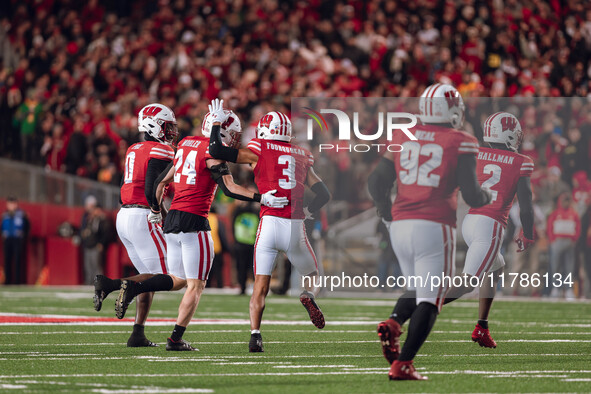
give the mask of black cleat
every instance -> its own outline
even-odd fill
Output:
[[[102,275],[96,275],[94,279],[94,296],[93,298],[94,308],[96,311],[100,311],[102,307],[102,303],[109,293],[104,290],[105,286],[105,280],[108,280],[108,278]]]
[[[259,332],[258,334],[251,334],[251,338],[249,342],[249,352],[264,352],[263,345],[262,336]]]
[[[181,339],[177,342],[173,341],[171,338],[167,338],[167,342],[166,349],[168,351],[199,351],[199,349],[194,348],[187,342],[183,339]]]
[[[300,294],[300,301],[305,308],[308,312],[310,319],[316,328],[320,329],[324,328],[325,324],[324,316],[322,312],[316,303],[314,299],[314,295],[309,292],[305,291]]]
[[[135,295],[133,291],[135,286],[136,282],[129,280],[122,280],[120,289],[118,297],[115,303],[115,309],[116,315],[118,319],[123,319],[128,307],[134,299]]]
[[[144,336],[135,336],[132,334],[128,340],[127,343],[127,347],[158,347],[158,344],[154,343],[149,340]]]

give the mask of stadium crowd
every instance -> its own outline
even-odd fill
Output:
[[[372,0],[312,1],[242,0],[213,2],[205,0],[114,0],[78,2],[70,0],[0,0],[0,38],[0,156],[46,166],[50,170],[69,173],[119,185],[126,148],[139,139],[136,115],[141,107],[156,100],[174,109],[182,136],[198,133],[209,101],[218,96],[243,119],[244,140],[252,139],[254,126],[262,114],[274,109],[290,113],[291,97],[413,97],[434,81],[454,84],[465,99],[477,97],[591,97],[591,3],[583,0],[494,0],[418,1]],[[559,195],[573,195],[578,217],[584,219],[591,194],[590,171],[591,103],[583,99],[568,107],[570,111],[556,127],[540,127],[532,134],[527,126],[532,115],[539,123],[543,114],[517,113],[527,135],[523,149],[536,160],[535,190],[544,224]],[[319,159],[321,172],[334,193],[335,198],[354,202],[356,211],[369,207],[366,191],[352,186],[351,179],[365,176],[377,155],[334,154]],[[591,258],[591,231],[579,227],[580,237]],[[319,141],[310,141],[312,150]]]

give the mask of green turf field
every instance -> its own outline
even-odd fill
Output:
[[[591,392],[591,303],[530,302],[498,301],[492,311],[491,331],[499,346],[495,349],[483,349],[469,340],[477,310],[477,301],[461,301],[445,306],[429,339],[416,359],[415,366],[431,380],[424,382],[390,382],[387,377],[388,365],[382,356],[375,329],[376,323],[389,315],[393,302],[384,298],[378,300],[325,298],[318,300],[328,322],[322,331],[312,326],[297,298],[271,296],[268,300],[262,332],[265,345],[265,354],[248,354],[248,296],[204,294],[196,316],[208,322],[192,322],[184,337],[201,351],[188,353],[164,351],[164,343],[174,324],[164,321],[145,327],[148,338],[162,345],[157,348],[128,348],[124,345],[129,335],[131,323],[110,322],[71,324],[9,323],[5,321],[23,319],[19,314],[48,315],[69,315],[74,322],[84,316],[113,317],[114,295],[106,300],[100,313],[92,310],[92,288],[65,288],[0,287],[0,323],[0,354],[0,392],[82,391],[104,393],[188,393],[205,392],[228,393],[270,392],[279,393],[455,392]],[[165,293],[155,297],[151,316],[156,319],[175,318],[181,293]],[[134,305],[127,314],[133,315]]]

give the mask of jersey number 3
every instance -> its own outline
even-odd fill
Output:
[[[438,187],[440,182],[440,175],[431,173],[441,165],[443,157],[443,148],[437,144],[428,144],[422,145],[416,142],[411,141],[402,144],[404,148],[400,155],[400,165],[402,169],[399,172],[399,178],[401,183],[408,185],[416,184],[420,186]],[[419,166],[419,160],[421,156],[426,156],[430,158]]]
[[[283,165],[287,164],[287,167],[282,170],[282,174],[288,179],[279,179],[278,184],[282,189],[289,190],[293,189],[296,185],[295,173],[296,161],[294,157],[290,155],[282,155],[278,157],[278,164]]]

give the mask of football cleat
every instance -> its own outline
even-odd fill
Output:
[[[387,319],[387,320],[378,324],[377,328],[377,332],[381,342],[383,354],[390,365],[398,358],[400,351],[400,337],[403,332],[399,323],[392,319]]]
[[[136,294],[133,294],[133,289],[135,285],[135,282],[130,280],[122,280],[120,289],[118,297],[115,304],[115,309],[116,315],[118,319],[123,319],[128,308]]]
[[[473,341],[478,343],[481,347],[496,348],[497,344],[490,335],[489,330],[483,328],[477,323],[471,337]]]
[[[96,311],[100,311],[102,307],[102,303],[109,293],[104,290],[104,282],[109,279],[102,275],[96,275],[94,279],[94,289],[95,289],[93,298],[94,308]]]
[[[305,307],[314,326],[320,329],[324,328],[325,324],[324,316],[322,312],[316,303],[314,299],[314,295],[309,292],[305,291],[300,294],[300,301],[304,307]]]
[[[258,334],[251,334],[251,338],[249,342],[249,352],[264,352],[263,345],[262,336],[259,332]]]
[[[167,342],[166,349],[168,351],[199,351],[199,349],[193,348],[190,343],[189,343],[183,339],[180,339],[180,340],[176,342],[171,339],[172,338],[167,338]]]
[[[407,361],[401,361],[395,360],[392,364],[388,375],[390,380],[428,380],[428,378],[419,374],[416,370],[413,364],[413,360]]]
[[[127,342],[127,347],[157,347],[159,346],[155,343],[154,343],[149,340],[144,336],[137,336],[131,335]]]

